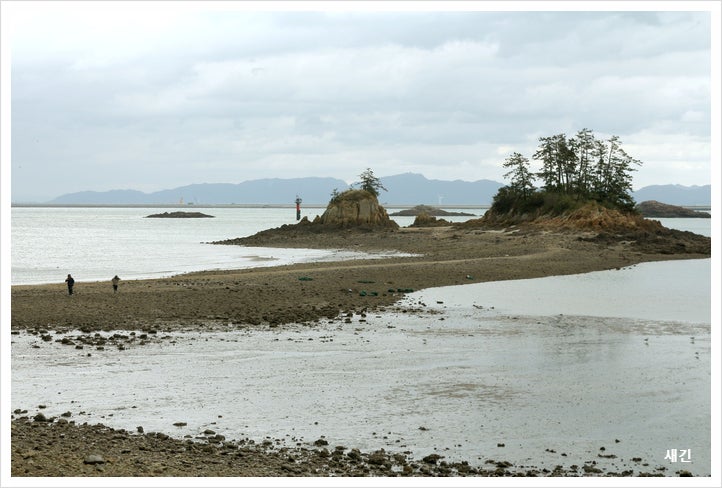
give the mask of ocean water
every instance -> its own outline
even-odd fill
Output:
[[[175,219],[144,218],[148,215],[178,210],[173,208],[59,207],[14,207],[11,211],[11,281],[12,285],[63,282],[69,272],[78,282],[108,280],[117,273],[122,279],[132,279],[162,277],[187,272],[212,269],[236,269],[249,267],[282,265],[299,262],[359,258],[366,254],[338,250],[280,249],[214,245],[209,242],[252,235],[263,230],[297,222],[295,208],[191,208],[215,218]],[[311,208],[303,211],[302,215],[312,219],[324,210]]]

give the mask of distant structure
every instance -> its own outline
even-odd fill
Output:
[[[302,203],[302,199],[297,195],[296,196],[295,202],[296,204],[296,220],[300,220],[301,216],[300,204]]]

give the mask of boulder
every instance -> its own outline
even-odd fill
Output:
[[[430,227],[447,226],[452,223],[444,219],[438,219],[434,216],[424,213],[420,213],[422,214],[417,215],[411,227]]]

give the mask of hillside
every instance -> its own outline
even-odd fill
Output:
[[[669,205],[686,206],[707,206],[711,204],[711,185],[707,185],[699,186],[695,185],[691,186],[686,186],[673,184],[667,185],[653,185],[644,187],[632,193],[636,202],[653,201],[662,202]]]
[[[139,205],[146,204],[161,204],[172,205],[181,203],[202,205],[207,204],[252,204],[293,205],[297,195],[308,205],[325,205],[334,190],[343,191],[350,187],[344,180],[333,178],[309,177],[305,178],[279,179],[280,178],[251,180],[240,183],[211,183],[195,184],[149,193],[132,190],[88,191],[65,194],[45,203],[52,204],[94,205],[125,204]],[[421,174],[406,173],[379,178],[387,191],[382,191],[379,200],[384,206],[401,205],[426,205],[450,207],[457,205],[470,205],[483,206],[490,205],[495,194],[505,183],[489,180],[468,181],[456,180],[451,181],[428,179]],[[654,185],[642,188],[632,193],[636,202],[654,200],[675,205],[711,205],[711,186]]]

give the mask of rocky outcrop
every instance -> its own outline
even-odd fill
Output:
[[[403,210],[390,214],[392,216],[418,216],[425,214],[428,216],[474,216],[474,214],[463,212],[452,212],[426,205],[418,205],[410,209]]]
[[[699,212],[684,207],[666,204],[660,202],[655,200],[649,200],[637,204],[635,208],[639,212],[645,217],[656,218],[711,218],[710,214],[706,212]]]
[[[711,238],[690,232],[666,228],[657,220],[649,219],[636,212],[625,212],[605,207],[595,202],[588,202],[579,208],[556,215],[545,214],[537,215],[516,215],[510,214],[500,215],[488,212],[484,217],[453,225],[460,228],[512,228],[546,232],[565,232],[584,233],[585,237],[579,236],[580,240],[593,242],[608,247],[627,242],[634,251],[652,254],[696,254],[709,255],[711,251]]]
[[[424,213],[420,213],[415,219],[411,227],[433,227],[448,226],[452,223],[444,219],[438,219],[434,216]]]
[[[495,213],[492,208],[481,218],[468,221],[459,225],[468,227],[483,226],[497,227],[524,226],[554,230],[591,231],[596,232],[620,232],[632,230],[641,230],[654,231],[662,225],[657,221],[645,219],[642,215],[636,212],[624,212],[619,210],[608,208],[594,201],[589,201],[578,208],[561,212],[557,212],[541,209],[525,213],[510,212],[503,214]]]
[[[385,209],[380,205],[376,196],[364,190],[349,190],[333,198],[322,215],[313,220],[313,224],[334,228],[360,227],[373,228],[398,228],[398,224],[391,220]]]
[[[158,214],[152,214],[145,217],[147,218],[213,218],[214,216],[201,213],[202,212],[191,212],[177,211],[175,212],[166,212]]]

